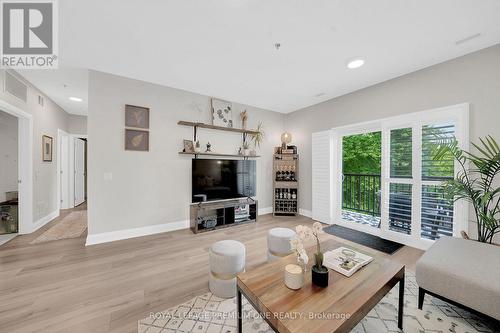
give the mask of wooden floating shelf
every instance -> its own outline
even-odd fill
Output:
[[[232,157],[251,158],[257,158],[261,156],[257,155],[242,155],[234,154],[210,153],[198,152],[200,153],[192,152],[179,152],[180,155],[189,155],[196,156],[194,155],[207,156],[211,156],[228,157]]]
[[[249,130],[243,129],[218,126],[202,123],[196,122],[182,121],[178,121],[178,125],[182,125],[186,126],[202,128],[217,130],[231,132],[242,133],[246,134],[255,135],[259,133],[258,131],[253,130]]]

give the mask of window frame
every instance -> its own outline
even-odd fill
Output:
[[[418,248],[427,249],[435,242],[429,239],[421,238],[421,220],[422,186],[440,184],[440,180],[423,180],[421,171],[422,165],[422,151],[421,147],[423,126],[444,123],[453,123],[455,127],[455,136],[459,143],[460,149],[469,150],[469,103],[463,103],[450,106],[405,114],[393,117],[334,128],[332,130],[332,141],[333,145],[332,164],[332,212],[333,221],[337,224],[372,234]],[[381,202],[381,228],[376,228],[342,220],[342,138],[345,136],[373,132],[382,131],[381,187],[382,191]],[[388,208],[389,202],[389,189],[390,183],[397,183],[412,184],[412,219],[411,234],[409,235],[389,230]],[[412,127],[412,178],[390,178],[390,131],[394,129],[408,128]],[[453,237],[460,237],[460,230],[468,230],[469,205],[462,200],[454,203],[453,232]],[[460,166],[456,160],[454,164],[455,176],[460,170]]]

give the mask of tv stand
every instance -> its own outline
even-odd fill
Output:
[[[250,223],[257,222],[258,206],[258,201],[250,197],[246,198],[232,199],[228,200],[200,202],[191,204],[190,211],[190,225],[191,229],[194,233],[198,233]]]

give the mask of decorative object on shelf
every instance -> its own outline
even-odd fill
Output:
[[[287,149],[287,146],[290,142],[291,144],[292,136],[290,133],[286,132],[285,132],[281,134],[282,149],[284,150]],[[283,151],[282,152],[283,154]]]
[[[134,151],[149,151],[149,132],[147,131],[129,129],[125,129],[125,150]]]
[[[463,199],[473,204],[477,225],[478,242],[492,243],[494,235],[500,232],[500,221],[497,216],[500,212],[500,187],[494,187],[497,182],[496,176],[500,173],[500,146],[492,136],[487,136],[483,139],[479,138],[481,144],[471,143],[478,152],[474,154],[464,151],[459,147],[459,143],[455,137],[450,138],[444,134],[442,138],[436,133],[436,144],[433,145],[433,159],[437,161],[453,157],[458,163],[461,169],[455,177],[455,179],[445,181],[443,184],[447,195],[451,200],[457,201]],[[472,164],[475,167],[470,168],[468,164]]]
[[[206,153],[211,152],[212,152],[211,149],[212,145],[208,142],[206,145],[206,151],[204,152],[208,152]]]
[[[238,155],[243,155],[242,147],[239,147],[238,151]]]
[[[193,152],[195,151],[194,147],[193,142],[192,140],[185,140],[187,139],[183,140],[183,151],[186,152]]]
[[[242,146],[243,150],[243,154],[244,156],[248,156],[250,152],[249,147],[250,146],[248,142],[246,141],[244,141]]]
[[[145,129],[149,129],[149,113],[150,109],[145,107],[136,106],[127,104],[125,107],[125,126],[128,127]]]
[[[329,275],[328,270],[323,264],[323,252],[322,254],[319,238],[320,233],[322,233],[322,224],[316,221],[313,225],[312,229],[306,226],[300,225],[296,227],[297,236],[302,242],[313,237],[316,241],[316,247],[317,249],[315,255],[315,265],[313,265],[311,269],[312,275],[312,283],[319,287],[327,287]]]
[[[198,139],[195,143],[194,148],[194,152],[201,152],[201,146],[199,141]]]
[[[284,280],[285,284],[285,285],[289,288],[293,290],[297,290],[303,287],[304,283],[304,272],[302,268],[298,265],[293,264],[289,264],[285,266]]]
[[[255,151],[258,147],[260,150],[260,146],[263,141],[264,137],[265,137],[265,133],[263,129],[263,124],[261,120],[258,125],[256,130],[256,133],[252,134],[251,135],[251,140],[254,144]]]
[[[43,162],[52,162],[53,150],[53,138],[49,136],[43,134],[42,139],[42,158]]]
[[[242,129],[246,129],[247,122],[248,116],[247,110],[243,110],[245,111],[240,112],[240,116],[242,124]]]
[[[231,102],[221,100],[212,98],[211,102],[212,106],[212,124],[216,126],[220,126],[232,128],[233,127],[232,106]]]

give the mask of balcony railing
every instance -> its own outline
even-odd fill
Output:
[[[421,190],[422,191],[421,208],[421,237],[436,240],[442,235],[452,236],[453,232],[453,201],[446,198],[442,187],[435,185],[424,185]],[[343,187],[342,208],[348,211],[355,212],[376,217],[380,217],[381,207],[381,175],[359,174],[343,174]],[[389,197],[389,229],[400,233],[411,234],[412,220],[412,191],[411,185],[391,183]],[[361,214],[357,222],[363,223]],[[356,215],[350,214],[350,221]]]
[[[368,214],[374,216],[380,216],[380,203],[381,177],[380,175],[360,174],[343,174],[343,193],[342,208],[348,210]]]

